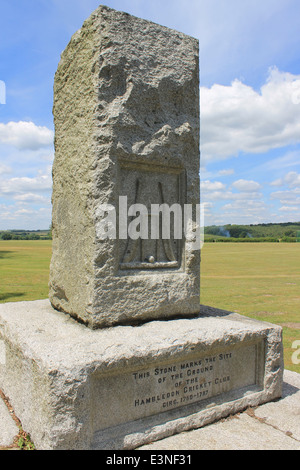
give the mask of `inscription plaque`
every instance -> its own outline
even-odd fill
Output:
[[[188,358],[183,362],[171,362],[167,364],[157,364],[145,369],[135,370],[124,375],[112,375],[99,379],[95,379],[95,392],[94,398],[97,402],[96,422],[100,424],[97,430],[106,428],[173,410],[182,408],[199,402],[199,410],[202,401],[224,396],[228,399],[228,394],[233,393],[234,397],[262,389],[263,363],[263,342],[241,346],[236,345],[229,349],[220,350],[205,356],[195,356]]]

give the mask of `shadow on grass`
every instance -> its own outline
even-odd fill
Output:
[[[13,292],[15,293],[5,293],[1,294],[0,292],[0,301],[6,301],[11,298],[21,297],[25,295],[25,293],[19,293]]]
[[[14,252],[15,251],[8,250],[10,251],[0,251],[0,259],[12,257]]]

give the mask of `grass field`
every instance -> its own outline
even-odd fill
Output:
[[[285,358],[285,368],[300,372],[300,365],[293,364],[292,356],[297,350],[292,348],[295,341],[300,341],[300,244],[286,243],[251,243],[247,244],[229,243],[225,245],[216,243],[212,244],[206,243],[202,251],[201,276],[201,304],[208,305],[229,310],[261,320],[282,325],[283,331]],[[300,352],[297,357],[300,359]]]
[[[25,241],[15,241],[0,241],[0,303],[9,302],[37,300],[47,298],[48,294],[49,266],[51,254],[51,240]]]
[[[285,368],[300,372],[300,365],[294,364],[291,356],[296,353],[296,349],[292,347],[296,340],[300,342],[300,244],[278,243],[251,243],[247,244],[231,243],[222,244],[214,243],[206,243],[202,251],[201,276],[201,303],[207,305],[236,312],[254,318],[282,325],[284,334]],[[15,241],[0,241],[0,303],[43,299],[48,297],[48,288],[49,266],[51,254],[51,241]]]

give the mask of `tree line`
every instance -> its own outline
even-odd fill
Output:
[[[3,240],[51,240],[52,238],[51,230],[45,231],[40,230],[36,231],[32,231],[20,230],[21,231],[13,230],[9,230],[5,231],[0,231],[0,239]]]
[[[290,222],[286,223],[274,224],[270,223],[266,224],[234,225],[229,224],[222,226],[209,226],[204,228],[205,240],[210,241],[250,241],[260,241],[281,242],[279,241],[293,242],[300,241],[300,222]]]

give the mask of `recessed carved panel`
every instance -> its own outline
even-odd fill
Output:
[[[119,256],[120,270],[133,270],[177,269],[181,267],[182,253],[184,244],[183,217],[183,206],[185,198],[185,171],[181,168],[128,162],[122,161],[120,165],[120,196],[127,196],[128,209],[134,205],[142,205],[141,211],[136,210],[135,214],[127,216],[128,235],[127,240],[119,240]],[[130,237],[130,224],[134,224],[137,230],[141,232],[141,236],[135,240]],[[140,228],[143,223],[143,232]]]

